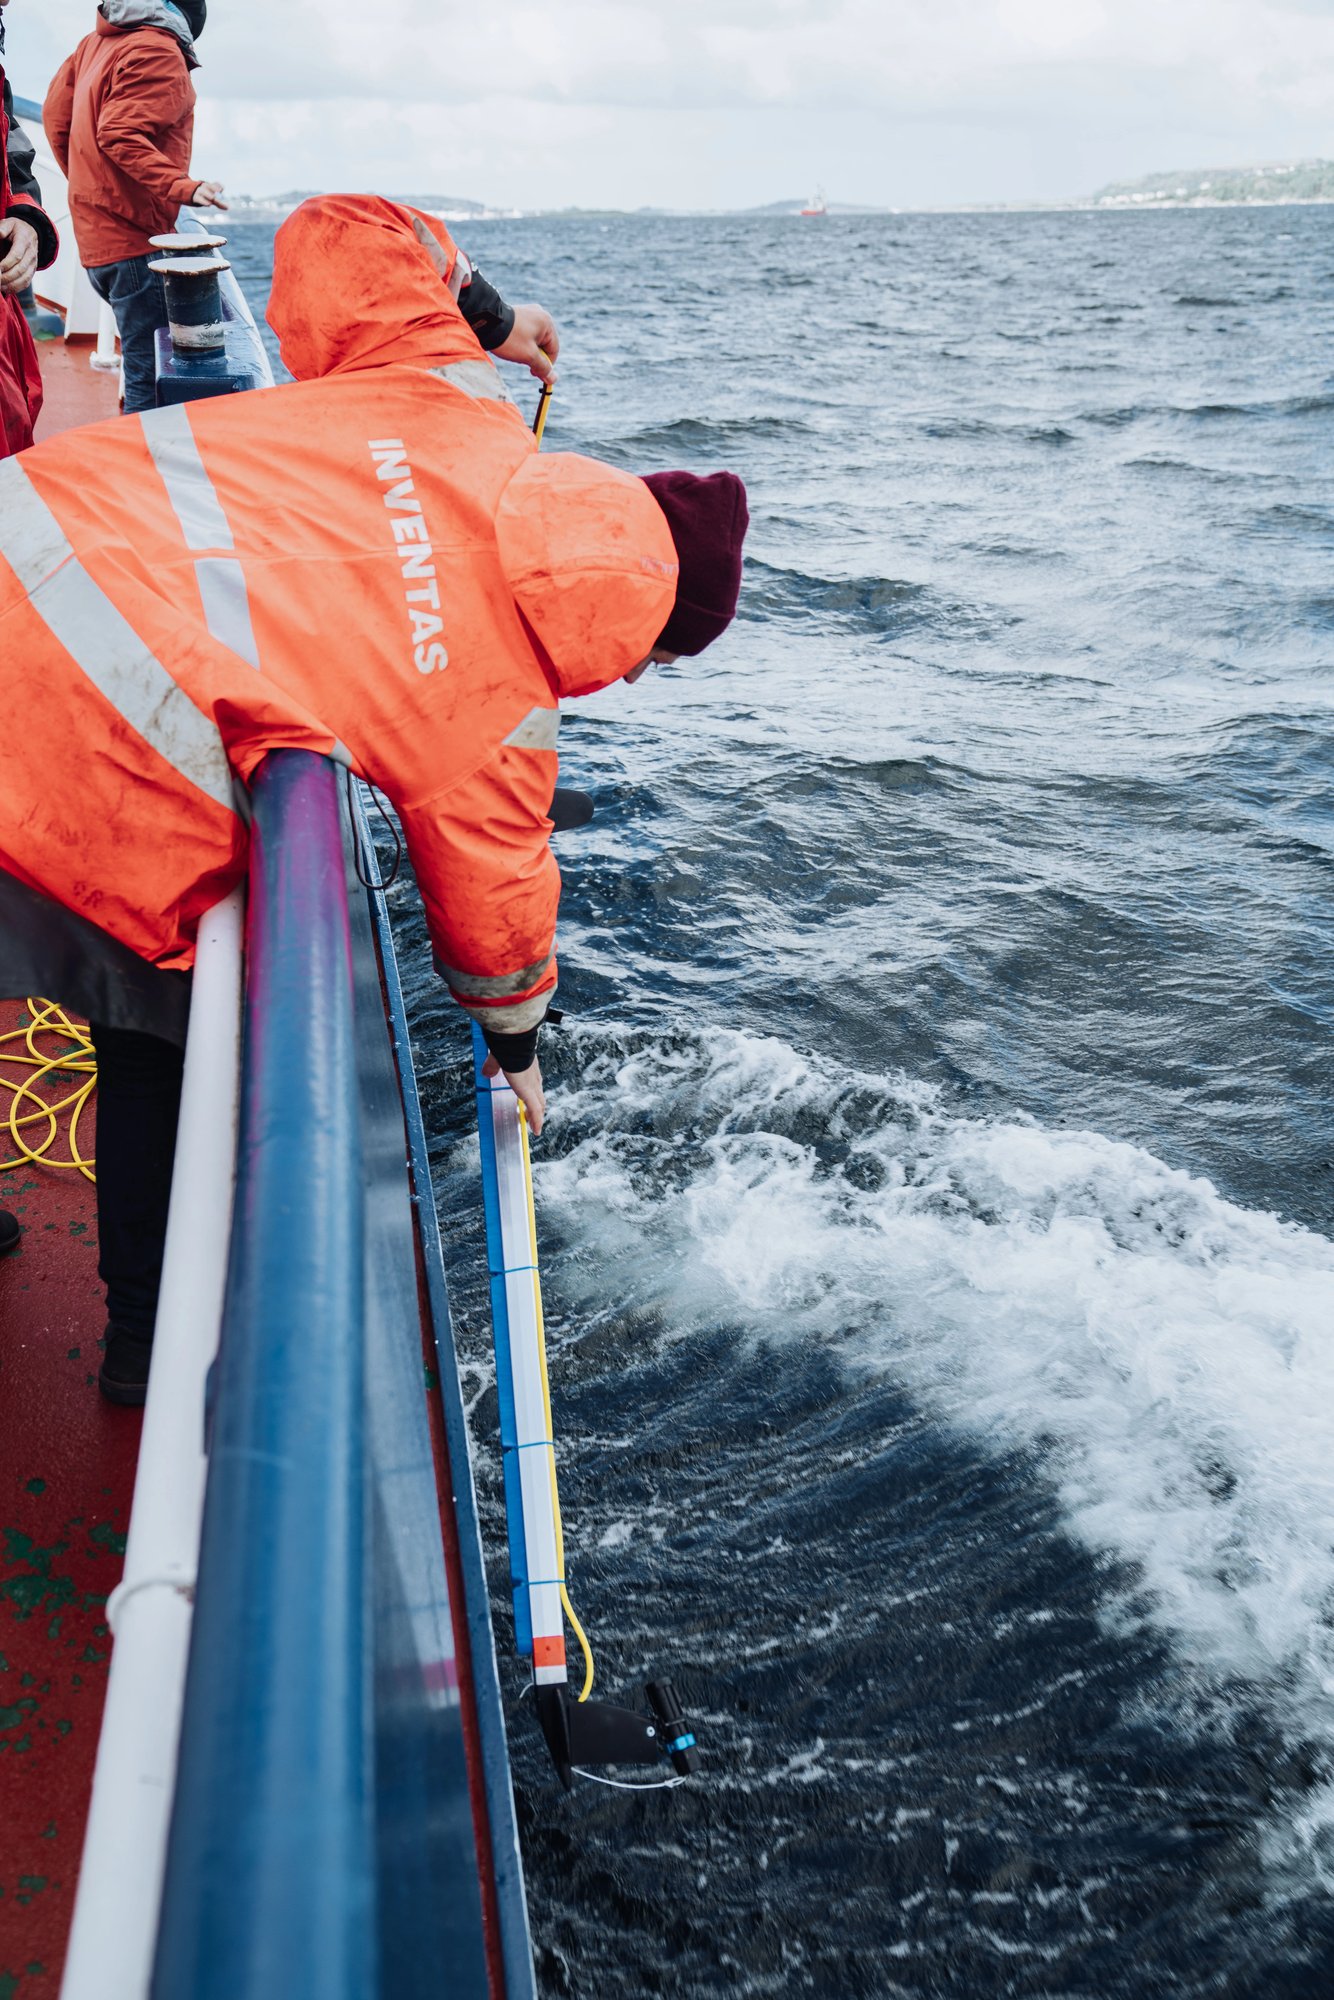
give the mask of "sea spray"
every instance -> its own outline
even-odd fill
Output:
[[[815,1341],[834,1346],[850,1371],[889,1372],[949,1424],[1006,1449],[1024,1447],[1057,1490],[1070,1534],[1125,1564],[1135,1583],[1105,1607],[1112,1623],[1144,1618],[1167,1633],[1190,1673],[1195,1726],[1224,1729],[1239,1700],[1262,1699],[1286,1733],[1314,1746],[1320,1763],[1334,1770],[1334,1458],[1330,1450],[1334,1386],[1334,1242],[1224,1199],[1206,1180],[1169,1167],[1144,1149],[1086,1131],[1049,1131],[1028,1120],[959,1117],[938,1092],[901,1077],[863,1076],[779,1042],[732,1031],[617,1034],[595,1026],[575,1031],[579,1079],[553,1096],[553,1137],[569,1148],[537,1170],[545,1223],[586,1254],[563,1267],[561,1285],[595,1315],[608,1299],[658,1307],[676,1340],[721,1317],[758,1342]],[[1313,1828],[1329,1814],[1307,1802]]]

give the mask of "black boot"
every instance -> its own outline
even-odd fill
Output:
[[[108,1322],[105,1339],[104,1355],[99,1374],[99,1387],[104,1398],[115,1404],[138,1407],[145,1403],[152,1348],[152,1337]]]
[[[15,1249],[20,1242],[22,1231],[15,1216],[6,1211],[0,1210],[0,1256]]]

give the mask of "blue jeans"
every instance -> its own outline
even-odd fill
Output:
[[[169,325],[161,276],[149,270],[149,257],[144,255],[89,269],[87,275],[99,297],[111,305],[120,336],[125,382],[124,406],[126,413],[136,413],[156,407],[155,332]]]

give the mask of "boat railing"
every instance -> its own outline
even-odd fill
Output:
[[[344,771],[311,752],[273,752],[254,775],[230,1244],[209,1248],[231,1198],[231,1111],[220,1097],[206,1172],[183,1125],[175,1184],[154,1369],[65,1994],[67,2000],[269,2000],[272,1994],[533,2000],[531,1952],[483,1561],[425,1143],[388,916],[365,819]],[[186,1078],[225,1070],[241,968],[238,923],[211,1033],[193,1008]]]
[[[207,1493],[153,1991],[161,1995],[312,1993],[349,2000],[375,1991],[373,1716],[363,1339],[364,1219],[350,947],[335,773],[322,759],[291,752],[268,760],[253,785],[248,952],[236,1196],[220,1352],[209,1420]]]
[[[326,759],[293,750],[270,755],[254,779],[236,1199],[222,1333],[208,1420],[208,1479],[153,1986],[155,2000],[259,2000],[275,1993],[492,1996],[528,2000],[533,1976],[467,1450],[431,1392],[457,1389],[446,1304],[428,1278],[439,1257],[429,1182],[412,1136],[415,1102],[391,944],[376,932],[375,871],[341,805],[341,772]]]
[[[206,1468],[203,1428],[206,1383],[217,1349],[226,1276],[235,1161],[245,894],[238,886],[200,921],[151,1379],[140,1445],[123,1575],[106,1608],[115,1637],[71,1936],[62,1981],[62,2000],[137,2000],[146,1993],[153,1954],[197,1568]]]

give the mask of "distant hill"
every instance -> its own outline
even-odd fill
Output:
[[[303,190],[263,197],[254,197],[244,194],[227,193],[225,197],[228,204],[227,219],[245,222],[279,222],[315,190]]]
[[[1064,202],[981,203],[957,206],[996,212],[1075,208],[1108,210],[1162,207],[1205,207],[1234,204],[1257,205],[1291,202],[1334,202],[1334,161],[1312,160],[1245,167],[1177,170],[1109,184],[1090,197]],[[584,219],[628,214],[623,210],[571,208],[559,210],[499,208],[473,199],[437,193],[395,195],[390,198],[408,202],[450,221],[477,222],[520,216]],[[230,217],[237,221],[277,224],[314,190],[294,190],[267,197],[238,196],[230,198]],[[758,217],[797,216],[811,204],[809,195],[731,211],[706,211]],[[829,202],[825,213],[836,218],[900,213],[887,206]],[[644,218],[698,214],[702,211],[644,208],[633,212]]]
[[[1273,163],[1262,166],[1178,171],[1145,176],[1136,180],[1109,184],[1092,197],[1092,206],[1103,208],[1232,204],[1258,204],[1299,201],[1334,202],[1334,162],[1315,159],[1291,163]]]
[[[462,218],[466,217],[481,218],[512,214],[514,211],[496,208],[484,202],[441,194],[395,194],[392,199],[420,208],[433,214]]]
[[[774,202],[733,212],[756,216],[798,214],[810,206],[812,197],[808,196]],[[881,214],[891,212],[885,208],[836,202],[827,202],[826,212],[831,215],[860,215]]]
[[[739,210],[704,211],[643,206],[634,211],[611,208],[513,209],[499,208],[472,199],[436,193],[393,193],[389,198],[415,206],[448,220],[486,220],[512,218],[521,215],[585,219],[633,214],[644,217],[677,217],[711,213],[728,213],[755,216],[799,215],[810,204],[810,196]],[[247,195],[228,196],[230,218],[240,222],[279,223],[304,200],[321,191],[307,189],[259,197]],[[880,207],[830,202],[826,211],[831,216],[873,215],[892,212]]]
[[[254,197],[248,195],[228,196],[230,218],[242,222],[279,223],[309,196],[322,191],[309,189],[288,191],[270,196]],[[500,210],[472,199],[438,194],[395,194],[391,198],[411,205],[450,220],[478,220],[513,214],[512,210]]]

